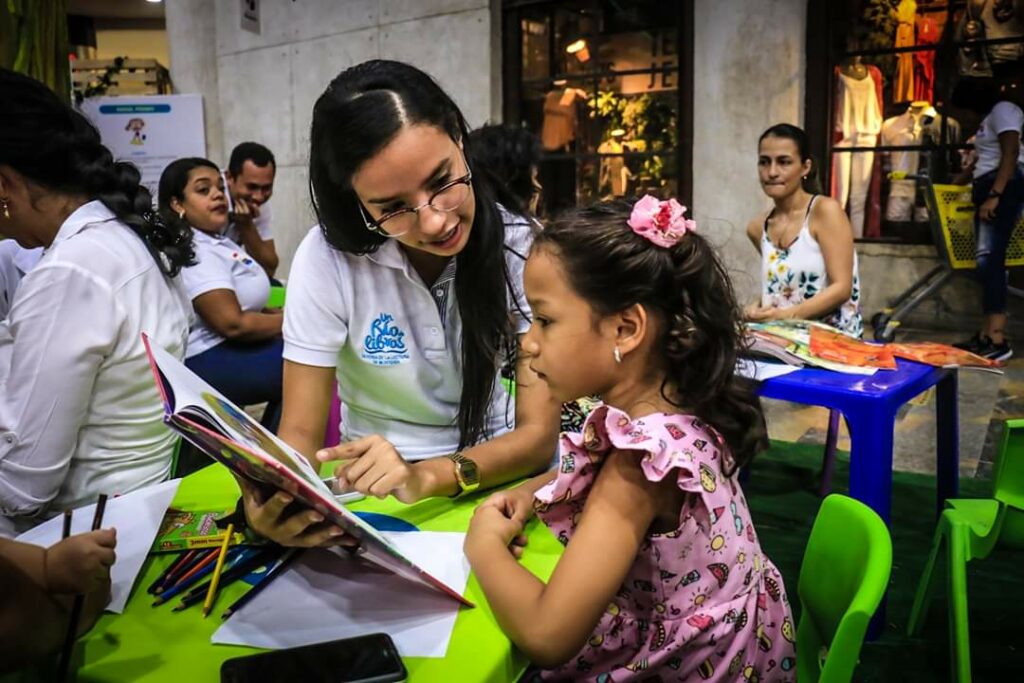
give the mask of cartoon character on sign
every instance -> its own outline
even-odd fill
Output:
[[[141,118],[136,117],[130,119],[127,123],[125,130],[134,133],[130,144],[137,145],[143,145],[147,137],[141,132],[145,126],[145,121]]]

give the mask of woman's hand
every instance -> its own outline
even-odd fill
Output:
[[[241,488],[245,513],[250,528],[259,534],[281,545],[295,547],[327,547],[337,545],[358,546],[358,540],[345,534],[341,528],[325,521],[323,515],[314,510],[307,509],[295,511],[287,510],[294,499],[289,493],[279,491],[264,500],[260,491],[249,482],[236,477]]]
[[[318,451],[316,457],[320,462],[343,461],[334,471],[340,490],[355,491],[382,499],[392,495],[403,503],[411,504],[434,494],[437,482],[429,470],[407,462],[390,442],[378,435],[372,435],[337,446]]]
[[[44,568],[44,580],[47,591],[54,594],[90,594],[103,589],[104,585],[109,596],[110,570],[115,561],[116,532],[112,528],[74,535],[59,542],[45,551]]]
[[[510,498],[501,498],[504,492],[492,496],[477,508],[471,521],[464,544],[464,552],[471,563],[475,563],[477,558],[483,558],[494,552],[495,547],[507,547],[514,557],[520,557],[527,542],[526,536],[522,533],[525,525],[524,512],[515,507],[515,503]]]
[[[989,222],[994,220],[996,211],[999,203],[999,197],[989,197],[979,206],[978,210],[979,218],[984,221]]]
[[[744,316],[748,321],[757,322],[765,322],[779,320],[789,319],[793,318],[792,308],[765,307],[754,304],[750,304],[744,311]]]

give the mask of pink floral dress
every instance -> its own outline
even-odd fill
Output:
[[[538,672],[534,680],[574,680],[604,682],[633,680],[783,683],[795,681],[794,626],[781,575],[760,549],[744,496],[737,482],[722,472],[730,457],[718,433],[694,416],[658,414],[632,420],[622,411],[601,404],[585,421],[582,433],[562,433],[558,477],[536,494],[536,512],[565,545],[569,542],[604,459],[615,450],[634,451],[648,480],[655,481],[674,475],[681,490],[690,494],[680,513],[680,526],[670,533],[648,535],[622,585],[583,649],[569,662],[558,669]]]

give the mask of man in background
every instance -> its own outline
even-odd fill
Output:
[[[235,147],[230,156],[228,167],[223,174],[228,197],[228,208],[232,220],[225,232],[226,236],[244,248],[248,255],[263,267],[269,277],[273,277],[279,262],[271,229],[271,212],[268,203],[272,195],[276,168],[274,156],[268,148],[256,142],[243,142]]]

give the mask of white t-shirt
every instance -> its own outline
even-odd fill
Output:
[[[997,169],[1001,158],[1001,149],[998,137],[1000,133],[1008,131],[1017,131],[1020,137],[1017,165],[1024,171],[1024,135],[1021,130],[1024,125],[1024,111],[1014,103],[1007,101],[1002,101],[997,103],[990,113],[982,120],[974,140],[977,162],[974,171],[975,178]]]
[[[273,239],[271,228],[271,209],[268,201],[259,207],[260,213],[259,217],[253,221],[258,233],[263,241],[269,241]],[[241,244],[239,231],[234,223],[230,223],[225,230],[223,234],[230,238],[234,242]],[[225,196],[227,200],[229,213],[234,211],[234,201],[228,189],[228,180],[225,172],[223,170],[221,173],[225,186]]]
[[[457,305],[453,281],[432,285],[436,289],[452,288],[447,292],[430,292],[395,241],[387,241],[375,254],[353,255],[334,250],[326,241],[319,226],[314,226],[299,246],[290,271],[284,326],[284,359],[307,365],[336,368],[345,441],[376,433],[389,440],[406,459],[418,460],[455,452],[460,438],[456,422],[462,387],[460,347],[463,323]],[[511,283],[510,310],[517,333],[524,333],[529,325],[529,310],[522,287],[522,274],[533,233],[527,220],[506,213],[506,260]],[[487,420],[486,438],[492,438],[515,427],[515,405],[496,378]]]
[[[0,486],[0,535],[13,535],[62,510],[95,502],[98,494],[121,494],[162,481],[169,475],[176,437],[163,422],[164,409],[140,337],[145,331],[153,342],[179,359],[183,358],[190,315],[189,303],[177,281],[165,277],[142,241],[99,201],[91,201],[70,215],[37,265],[22,279],[7,319],[0,324]]]
[[[14,298],[15,293],[22,279],[35,265],[41,257],[43,252],[43,247],[28,249],[22,247],[13,239],[0,240],[0,319],[6,318]]]
[[[261,311],[267,303],[271,287],[269,279],[262,267],[245,253],[242,247],[224,235],[212,235],[193,228],[196,257],[196,265],[184,268],[181,273],[181,278],[189,299],[194,300],[202,294],[219,289],[233,290],[243,311]],[[189,335],[186,357],[191,358],[220,344],[225,338],[209,327],[197,312]]]

